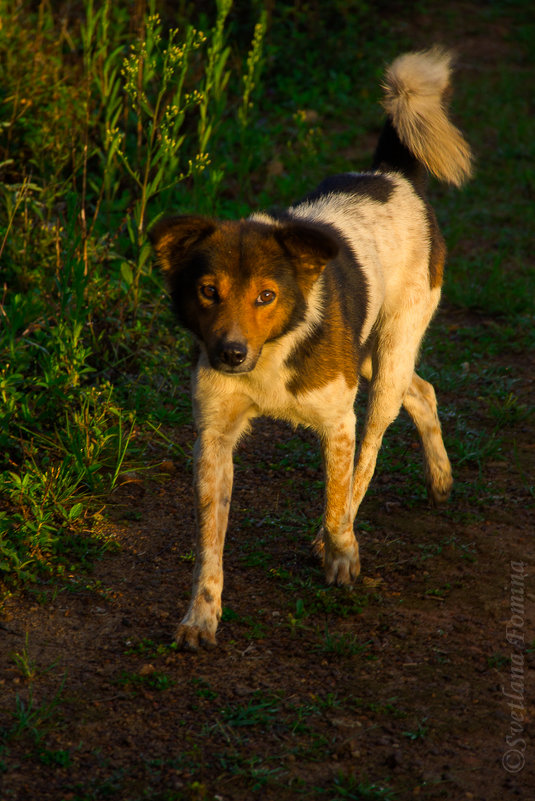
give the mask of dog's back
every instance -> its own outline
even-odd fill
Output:
[[[400,305],[412,305],[415,294],[441,288],[446,250],[433,210],[427,202],[425,193],[428,171],[443,180],[458,186],[471,175],[471,152],[459,130],[453,125],[447,114],[447,101],[450,90],[451,54],[436,46],[428,51],[402,55],[387,69],[384,86],[384,106],[388,115],[379,138],[370,172],[341,174],[326,179],[300,202],[279,215],[253,214],[251,218],[274,224],[297,220],[313,224],[335,238],[340,247],[339,256],[326,267],[326,273],[334,273],[332,285],[342,287],[341,299],[346,323],[350,323],[360,348],[366,343],[379,314],[388,314]]]

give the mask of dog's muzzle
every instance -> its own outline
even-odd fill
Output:
[[[226,341],[219,344],[220,345],[209,354],[211,366],[215,369],[227,373],[237,373],[248,372],[254,368],[257,360],[249,350],[246,343],[235,341]]]

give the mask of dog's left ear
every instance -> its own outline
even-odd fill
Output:
[[[299,269],[317,276],[324,268],[329,261],[336,257],[339,251],[338,245],[332,237],[321,229],[312,225],[297,223],[290,223],[276,230],[275,236],[283,248],[299,261]]]
[[[151,227],[148,233],[149,240],[153,246],[164,272],[173,273],[178,269],[185,256],[190,249],[215,231],[217,223],[209,218],[197,215],[179,215],[161,219]]]

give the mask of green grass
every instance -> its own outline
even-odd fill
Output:
[[[363,782],[352,776],[346,776],[340,773],[326,792],[331,801],[345,801],[345,799],[351,799],[354,801],[391,801],[397,796],[390,788],[373,783]]]
[[[340,658],[358,655],[362,655],[366,657],[366,653],[370,643],[362,643],[357,635],[352,633],[336,632],[330,632],[326,627],[324,635],[323,641],[319,641],[315,648],[318,653],[338,660]]]
[[[115,681],[117,685],[125,688],[135,693],[137,688],[142,687],[148,688],[154,690],[161,691],[169,689],[174,682],[171,678],[164,673],[156,670],[152,670],[146,674],[132,673],[124,671],[121,674]]]
[[[14,652],[11,654],[11,658],[16,667],[24,679],[33,679],[37,672],[37,668],[35,660],[30,656],[28,645],[28,641],[29,635],[26,631],[24,648],[19,652]]]
[[[14,701],[14,709],[9,711],[12,723],[0,731],[0,745],[9,744],[10,741],[26,737],[35,746],[39,746],[49,731],[57,722],[58,713],[66,679],[64,674],[59,688],[51,698],[40,703],[34,698],[33,685],[31,681],[25,698],[22,694],[16,694]]]

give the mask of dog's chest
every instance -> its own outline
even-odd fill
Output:
[[[295,425],[310,427],[319,432],[346,415],[352,407],[354,402],[355,390],[349,388],[343,375],[340,374],[326,385],[301,393],[294,393],[288,389],[285,381],[282,377],[270,387],[265,386],[262,392],[255,396],[255,404],[259,411],[259,414],[286,420]]]
[[[241,374],[225,374],[210,368],[206,355],[202,354],[194,376],[193,394],[196,412],[209,426],[226,417],[229,409],[239,409],[249,419],[260,416],[265,416],[312,428],[319,432],[348,413],[353,407],[357,386],[349,387],[342,372],[334,376],[329,382],[302,392],[296,392],[291,389],[297,371],[286,363],[286,348],[279,343],[272,343],[265,348],[256,366],[252,371]]]

